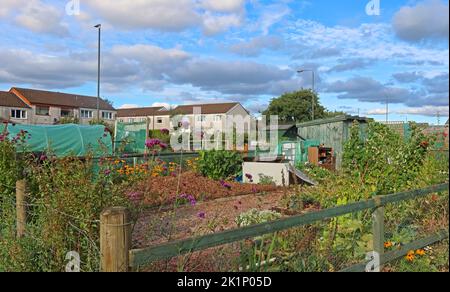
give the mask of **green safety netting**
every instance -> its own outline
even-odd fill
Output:
[[[145,151],[145,144],[147,136],[146,132],[147,130],[147,123],[145,120],[144,122],[130,123],[117,123],[115,129],[115,148],[116,152],[130,153],[143,154]]]
[[[91,154],[98,156],[108,155],[112,155],[112,140],[109,132],[105,131],[105,127],[100,125],[90,126],[85,126],[72,124],[51,126],[41,125],[34,125],[6,124],[9,140],[18,135],[22,131],[26,131],[29,137],[26,141],[26,145],[18,151],[41,152],[49,151],[58,157],[75,156],[79,157]],[[0,127],[2,134],[5,130],[5,127]]]

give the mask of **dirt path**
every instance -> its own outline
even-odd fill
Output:
[[[133,245],[136,249],[170,241],[222,231],[237,228],[235,218],[240,214],[254,208],[261,210],[267,210],[280,206],[280,202],[285,193],[284,189],[279,191],[263,194],[253,194],[242,196],[218,199],[216,200],[198,203],[194,206],[184,206],[169,210],[150,210],[144,211],[135,227],[133,234]]]

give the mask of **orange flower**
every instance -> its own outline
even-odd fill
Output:
[[[426,253],[423,249],[419,249],[416,251],[416,255],[420,256],[424,256]]]
[[[393,246],[393,243],[389,241],[387,242],[385,242],[384,245],[385,248],[389,248]]]
[[[405,258],[406,260],[410,262],[414,261],[415,257],[415,255],[413,254],[408,254]]]

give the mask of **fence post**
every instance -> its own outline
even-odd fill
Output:
[[[25,179],[16,181],[16,226],[17,238],[21,238],[25,235],[26,219],[26,180]]]
[[[125,207],[113,207],[105,209],[101,214],[100,219],[100,235],[101,269],[102,272],[127,272],[129,269],[129,250],[131,246],[131,230],[130,213]]]
[[[374,251],[379,257],[380,262],[382,261],[384,252],[384,244],[385,240],[384,236],[385,232],[384,227],[384,221],[385,209],[383,205],[382,207],[380,203],[381,195],[374,198],[377,203],[377,206],[372,215],[373,223],[373,245]],[[375,267],[375,272],[380,272],[382,268],[381,262],[379,267]]]

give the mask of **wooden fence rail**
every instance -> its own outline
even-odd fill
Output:
[[[128,257],[121,256],[122,261],[120,267],[108,265],[106,261],[101,261],[106,265],[101,267],[103,271],[124,271],[126,265],[130,268],[146,265],[156,260],[167,259],[188,253],[222,245],[250,238],[305,225],[328,219],[366,210],[373,209],[373,223],[374,251],[380,255],[380,264],[384,264],[406,254],[411,247],[420,248],[449,237],[448,231],[442,231],[430,237],[405,245],[401,250],[388,253],[384,253],[384,205],[396,203],[425,196],[432,193],[448,191],[449,184],[445,183],[421,189],[388,195],[333,208],[291,217],[270,222],[202,236],[158,245],[141,249],[124,250],[131,241],[130,222],[123,221],[110,227],[123,236],[112,236],[108,238],[119,242],[111,243],[101,240],[101,256],[116,254],[122,255],[127,251]],[[115,208],[116,216],[123,218],[129,218],[125,213],[129,212],[124,208]],[[364,270],[366,263],[362,263],[349,268],[343,271],[357,271]],[[119,251],[110,250],[115,248],[123,249]],[[102,217],[102,224],[108,224]],[[123,230],[117,231],[116,227]]]

